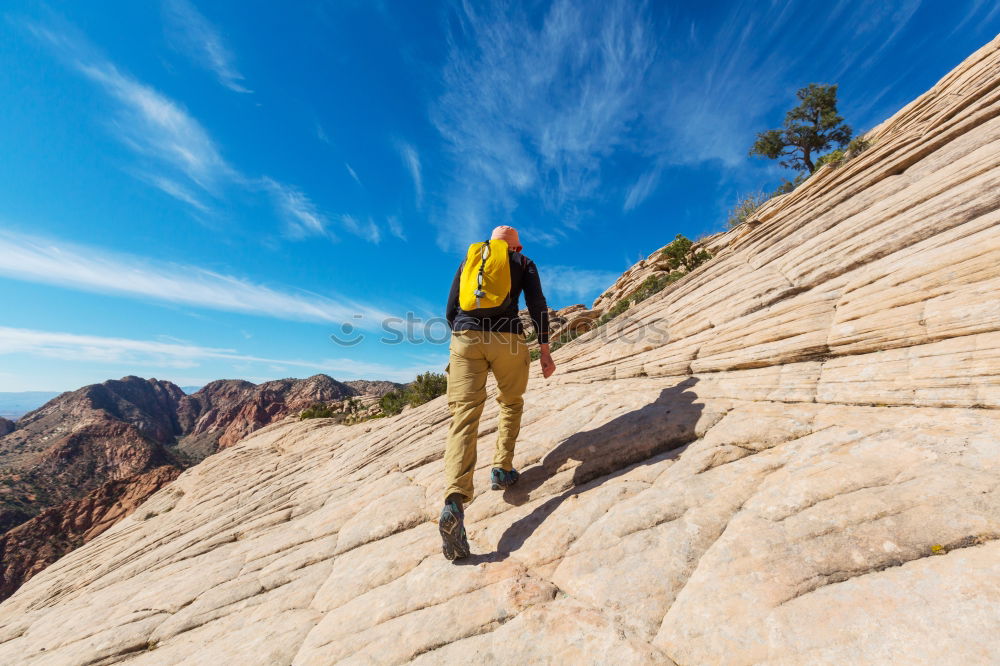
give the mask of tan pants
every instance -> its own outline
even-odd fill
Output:
[[[515,445],[519,432],[523,406],[523,394],[527,385],[530,361],[529,353],[522,334],[467,330],[452,333],[448,371],[448,400],[452,419],[445,451],[446,497],[454,492],[462,495],[467,503],[474,497],[473,478],[477,456],[477,439],[480,419],[486,398],[486,384],[488,372],[492,371],[497,381],[500,410],[496,448],[493,465],[511,471]]]

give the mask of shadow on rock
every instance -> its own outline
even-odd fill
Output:
[[[504,497],[510,504],[521,505],[530,500],[532,492],[538,489],[569,461],[579,461],[573,472],[571,487],[541,504],[529,514],[512,524],[500,538],[496,553],[471,557],[461,563],[474,564],[500,561],[519,549],[534,532],[566,499],[620,476],[639,464],[651,464],[680,455],[686,445],[696,439],[695,428],[704,408],[692,388],[698,383],[698,378],[690,377],[673,387],[663,390],[655,401],[615,419],[593,430],[576,433],[549,452],[539,464],[524,470],[518,483],[505,491]]]

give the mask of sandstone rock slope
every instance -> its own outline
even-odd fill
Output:
[[[272,425],[184,473],[125,520],[45,570],[0,606],[0,662],[38,664],[523,663],[707,664],[1000,663],[1000,173],[1000,37],[872,133],[873,147],[839,168],[824,168],[793,193],[768,203],[747,225],[728,233],[712,262],[557,352],[561,372],[547,382],[534,374],[515,464],[524,472],[519,486],[504,493],[485,490],[497,407],[489,405],[483,422],[477,497],[466,514],[475,557],[455,566],[442,559],[434,520],[442,490],[440,455],[449,416],[444,397],[394,418],[350,428],[317,421]]]

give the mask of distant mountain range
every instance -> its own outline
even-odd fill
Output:
[[[22,415],[39,407],[60,394],[59,392],[49,391],[26,391],[24,392],[0,392],[0,417],[15,420]]]
[[[15,421],[21,416],[40,407],[62,393],[57,391],[25,391],[21,392],[0,392],[0,417]],[[200,390],[203,386],[183,386],[179,388],[186,394],[190,395]]]
[[[47,395],[52,399],[23,413],[16,422],[0,417],[0,554],[0,599],[8,597],[23,581],[53,561],[111,526],[185,469],[222,448],[231,446],[252,432],[319,402],[330,404],[365,395],[372,399],[401,386],[392,382],[360,380],[344,383],[321,374],[305,379],[286,379],[257,384],[241,380],[217,380],[189,394],[171,382],[130,376],[59,394],[41,392],[13,393],[8,404],[27,406]]]

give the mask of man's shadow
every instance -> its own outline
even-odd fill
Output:
[[[696,439],[695,428],[704,408],[691,389],[699,382],[697,378],[691,377],[670,388],[664,389],[654,402],[616,418],[593,430],[576,433],[548,453],[540,463],[524,470],[517,484],[504,492],[504,498],[509,504],[520,505],[530,501],[532,493],[557,474],[558,470],[571,460],[579,461],[572,474],[572,486],[538,506],[531,513],[515,522],[501,536],[495,553],[473,556],[455,562],[459,565],[501,561],[520,548],[531,534],[567,499],[624,474],[638,464],[652,464],[679,455],[685,446]]]

